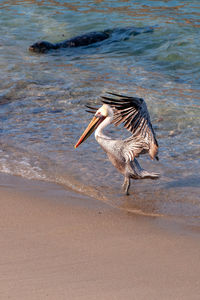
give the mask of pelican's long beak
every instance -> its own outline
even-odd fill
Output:
[[[74,147],[75,149],[90,136],[99,125],[105,118],[106,117],[99,117],[101,118],[94,116],[92,120],[91,121],[88,126],[83,133]]]

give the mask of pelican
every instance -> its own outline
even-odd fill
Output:
[[[86,129],[83,133],[74,147],[76,148],[90,136],[95,130],[95,138],[107,155],[112,164],[118,169],[118,171],[124,175],[124,179],[123,188],[126,195],[129,195],[130,179],[144,179],[146,178],[155,179],[159,177],[159,173],[148,172],[142,168],[135,158],[142,154],[149,153],[151,159],[156,158],[158,161],[158,145],[154,131],[151,122],[149,113],[145,102],[142,98],[126,96],[108,92],[109,96],[101,96],[103,105],[98,109],[87,105],[90,113],[95,113],[94,116]],[[103,130],[107,126],[112,123],[116,126],[122,123],[126,129],[132,133],[131,136],[123,140],[119,139],[115,140],[104,134]]]

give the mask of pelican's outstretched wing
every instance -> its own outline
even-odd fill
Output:
[[[129,138],[124,141],[124,150],[125,157],[130,160],[142,153],[148,152],[152,160],[155,156],[158,160],[157,154],[158,150],[158,145],[154,131],[151,122],[148,110],[145,102],[142,98],[125,96],[112,93],[107,93],[110,95],[115,96],[115,98],[110,97],[102,96],[102,102],[112,107],[114,114],[113,122],[116,126],[123,123],[125,128],[134,134]]]

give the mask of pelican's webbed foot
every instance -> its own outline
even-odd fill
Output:
[[[129,195],[130,182],[130,178],[129,177],[125,177],[124,180],[124,182],[122,186],[124,191],[126,195]]]

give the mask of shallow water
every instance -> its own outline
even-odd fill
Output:
[[[199,222],[200,212],[200,201],[199,197],[200,175],[199,135],[200,115],[199,105],[200,69],[200,1],[86,1],[33,1],[1,1],[0,10],[0,66],[1,70],[0,93],[0,171],[25,177],[31,179],[39,179],[59,183],[123,209],[144,214],[182,217],[191,222]],[[144,168],[161,173],[161,178],[156,181],[133,181],[129,197],[124,196],[121,191],[122,176],[113,168],[92,136],[75,151],[73,147],[92,116],[85,113],[85,104],[100,105],[100,98],[107,90],[130,95],[136,95],[145,99],[149,109],[160,147],[160,162],[151,162],[147,155],[139,160]],[[57,42],[85,32],[128,26],[142,27],[156,26],[154,33],[147,33],[123,39],[119,36],[114,36],[109,40],[86,47],[59,50],[43,55],[28,52],[28,46],[39,40],[47,40],[51,42]],[[126,130],[110,127],[107,132],[115,137],[123,134],[127,136]]]

